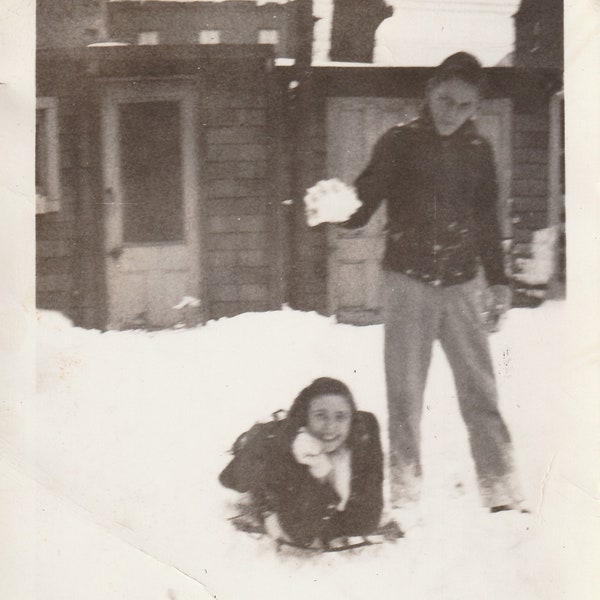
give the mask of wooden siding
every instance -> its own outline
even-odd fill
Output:
[[[271,183],[270,163],[275,153],[271,119],[276,117],[277,108],[267,102],[266,92],[269,88],[268,80],[253,73],[253,80],[221,81],[202,97],[199,115],[204,125],[201,134],[204,155],[199,166],[203,204],[205,268],[204,287],[210,318],[235,315],[247,311],[262,311],[280,307],[281,302],[277,269],[278,240],[274,212],[278,210]]]
[[[105,300],[102,288],[103,264],[100,246],[102,185],[99,176],[100,162],[99,131],[96,90],[90,84],[79,62],[51,62],[38,64],[37,95],[57,98],[58,103],[60,172],[60,209],[56,212],[36,215],[36,303],[38,307],[62,312],[79,325],[87,327],[100,327],[104,322]]]
[[[106,34],[106,25],[104,17],[104,7],[110,0],[36,0],[36,46],[39,48],[84,46],[104,39]]]
[[[292,251],[293,270],[290,277],[293,277],[290,302],[292,307],[326,314],[327,307],[327,226],[323,225],[313,228],[308,227],[304,212],[303,191],[327,176],[326,168],[327,160],[326,118],[325,97],[316,93],[309,104],[308,130],[305,134],[308,144],[302,150],[299,163],[294,167],[298,169],[297,178],[300,191],[293,207],[294,247]],[[298,141],[294,139],[294,144]]]
[[[220,44],[258,44],[259,30],[276,29],[279,34],[279,41],[276,46],[276,55],[282,57],[293,57],[295,53],[295,3],[284,4],[270,3],[262,5],[246,2],[175,2],[171,3],[147,1],[109,2],[108,7],[108,30],[111,38],[136,45],[138,33],[146,31],[158,31],[160,44],[197,44],[200,30],[215,30],[220,32]]]
[[[549,206],[549,188],[548,175],[549,153],[549,120],[548,105],[544,104],[534,112],[515,114],[513,118],[513,144],[512,216],[513,230],[513,258],[529,258],[531,254],[531,246],[532,232],[548,226]]]
[[[130,72],[141,81],[152,78],[155,70],[162,81],[165,62],[178,60],[178,76],[192,77],[196,84],[199,126],[197,136],[200,152],[197,169],[200,192],[200,222],[203,244],[198,259],[203,281],[203,317],[207,319],[233,315],[241,312],[266,310],[281,307],[283,281],[279,229],[280,195],[278,177],[281,136],[276,127],[281,119],[277,93],[273,93],[268,67],[269,48],[261,48],[249,57],[243,49],[232,51],[221,48],[191,48],[177,59],[172,57],[178,50],[164,51],[165,61],[157,60],[154,48],[92,49],[43,53],[47,59],[38,65],[38,95],[57,97],[59,102],[61,165],[61,211],[37,216],[37,307],[62,311],[79,325],[103,328],[106,324],[106,290],[103,243],[103,213],[104,193],[100,145],[101,99],[105,78],[121,79]],[[216,61],[208,67],[206,57]]]
[[[73,137],[69,134],[72,130],[73,114],[69,112],[64,102],[59,100],[58,110],[59,128],[59,138],[58,147],[60,155],[59,161],[60,175],[60,211],[38,215],[36,221],[37,251],[36,255],[37,287],[37,303],[51,309],[70,308],[70,298],[72,283],[70,277],[74,252],[74,202],[76,194],[75,184]]]
[[[515,18],[515,65],[519,67],[549,67],[563,69],[564,36],[563,32],[564,16],[563,0],[523,0]]]

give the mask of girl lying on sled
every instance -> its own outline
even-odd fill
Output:
[[[382,511],[383,459],[377,420],[372,413],[357,410],[352,394],[346,385],[336,379],[320,378],[301,391],[295,400],[286,418],[256,425],[237,440],[233,447],[234,458],[220,475],[221,484],[241,492],[249,492],[255,513],[264,530],[276,541],[306,548],[334,549],[341,539],[369,536],[377,531]],[[399,529],[393,537],[402,537]]]

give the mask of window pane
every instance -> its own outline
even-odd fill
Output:
[[[203,30],[199,32],[199,44],[220,44],[220,30]]]
[[[120,104],[121,187],[123,195],[123,214],[124,242],[156,242],[181,240],[183,236],[182,170],[181,157],[179,104],[173,101],[156,101]]]
[[[278,30],[272,29],[260,29],[259,32],[259,38],[258,40],[259,44],[267,44],[276,45],[279,40],[279,35]]]
[[[157,45],[159,42],[159,31],[146,31],[138,33],[138,45]]]

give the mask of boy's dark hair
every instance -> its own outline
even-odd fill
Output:
[[[458,52],[448,57],[436,68],[433,76],[429,83],[432,86],[453,79],[458,79],[476,87],[480,93],[484,92],[486,84],[486,77],[482,65],[476,57],[469,53],[465,52]]]
[[[322,377],[315,380],[308,386],[301,391],[294,401],[289,411],[288,416],[289,420],[297,427],[306,425],[310,403],[311,400],[318,396],[329,394],[333,394],[342,396],[347,399],[353,413],[357,411],[354,399],[349,389],[344,383],[339,380],[327,377]]]

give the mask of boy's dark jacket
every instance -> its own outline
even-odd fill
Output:
[[[434,285],[451,285],[468,281],[476,275],[479,259],[483,265],[489,285],[507,283],[504,266],[497,210],[498,191],[493,153],[488,142],[480,136],[473,122],[468,121],[452,135],[443,137],[438,134],[428,113],[424,111],[422,116],[407,124],[391,128],[377,141],[370,163],[354,183],[363,206],[343,225],[351,229],[364,226],[383,200],[387,200],[387,240],[383,268],[400,272]]]
[[[296,544],[308,545],[316,538],[327,540],[343,535],[363,535],[372,532],[378,525],[382,510],[383,460],[378,423],[372,413],[357,411],[353,416],[351,431],[347,443],[352,453],[352,475],[350,496],[343,512],[336,510],[340,498],[330,483],[321,483],[310,474],[307,466],[297,462],[292,453],[292,444],[298,430],[298,424],[288,419],[261,424],[268,427],[262,441],[248,444],[249,453],[239,452],[233,460],[220,475],[222,485],[241,491],[250,491],[260,513],[276,512],[283,528]],[[244,458],[236,463],[236,458],[243,454]]]

